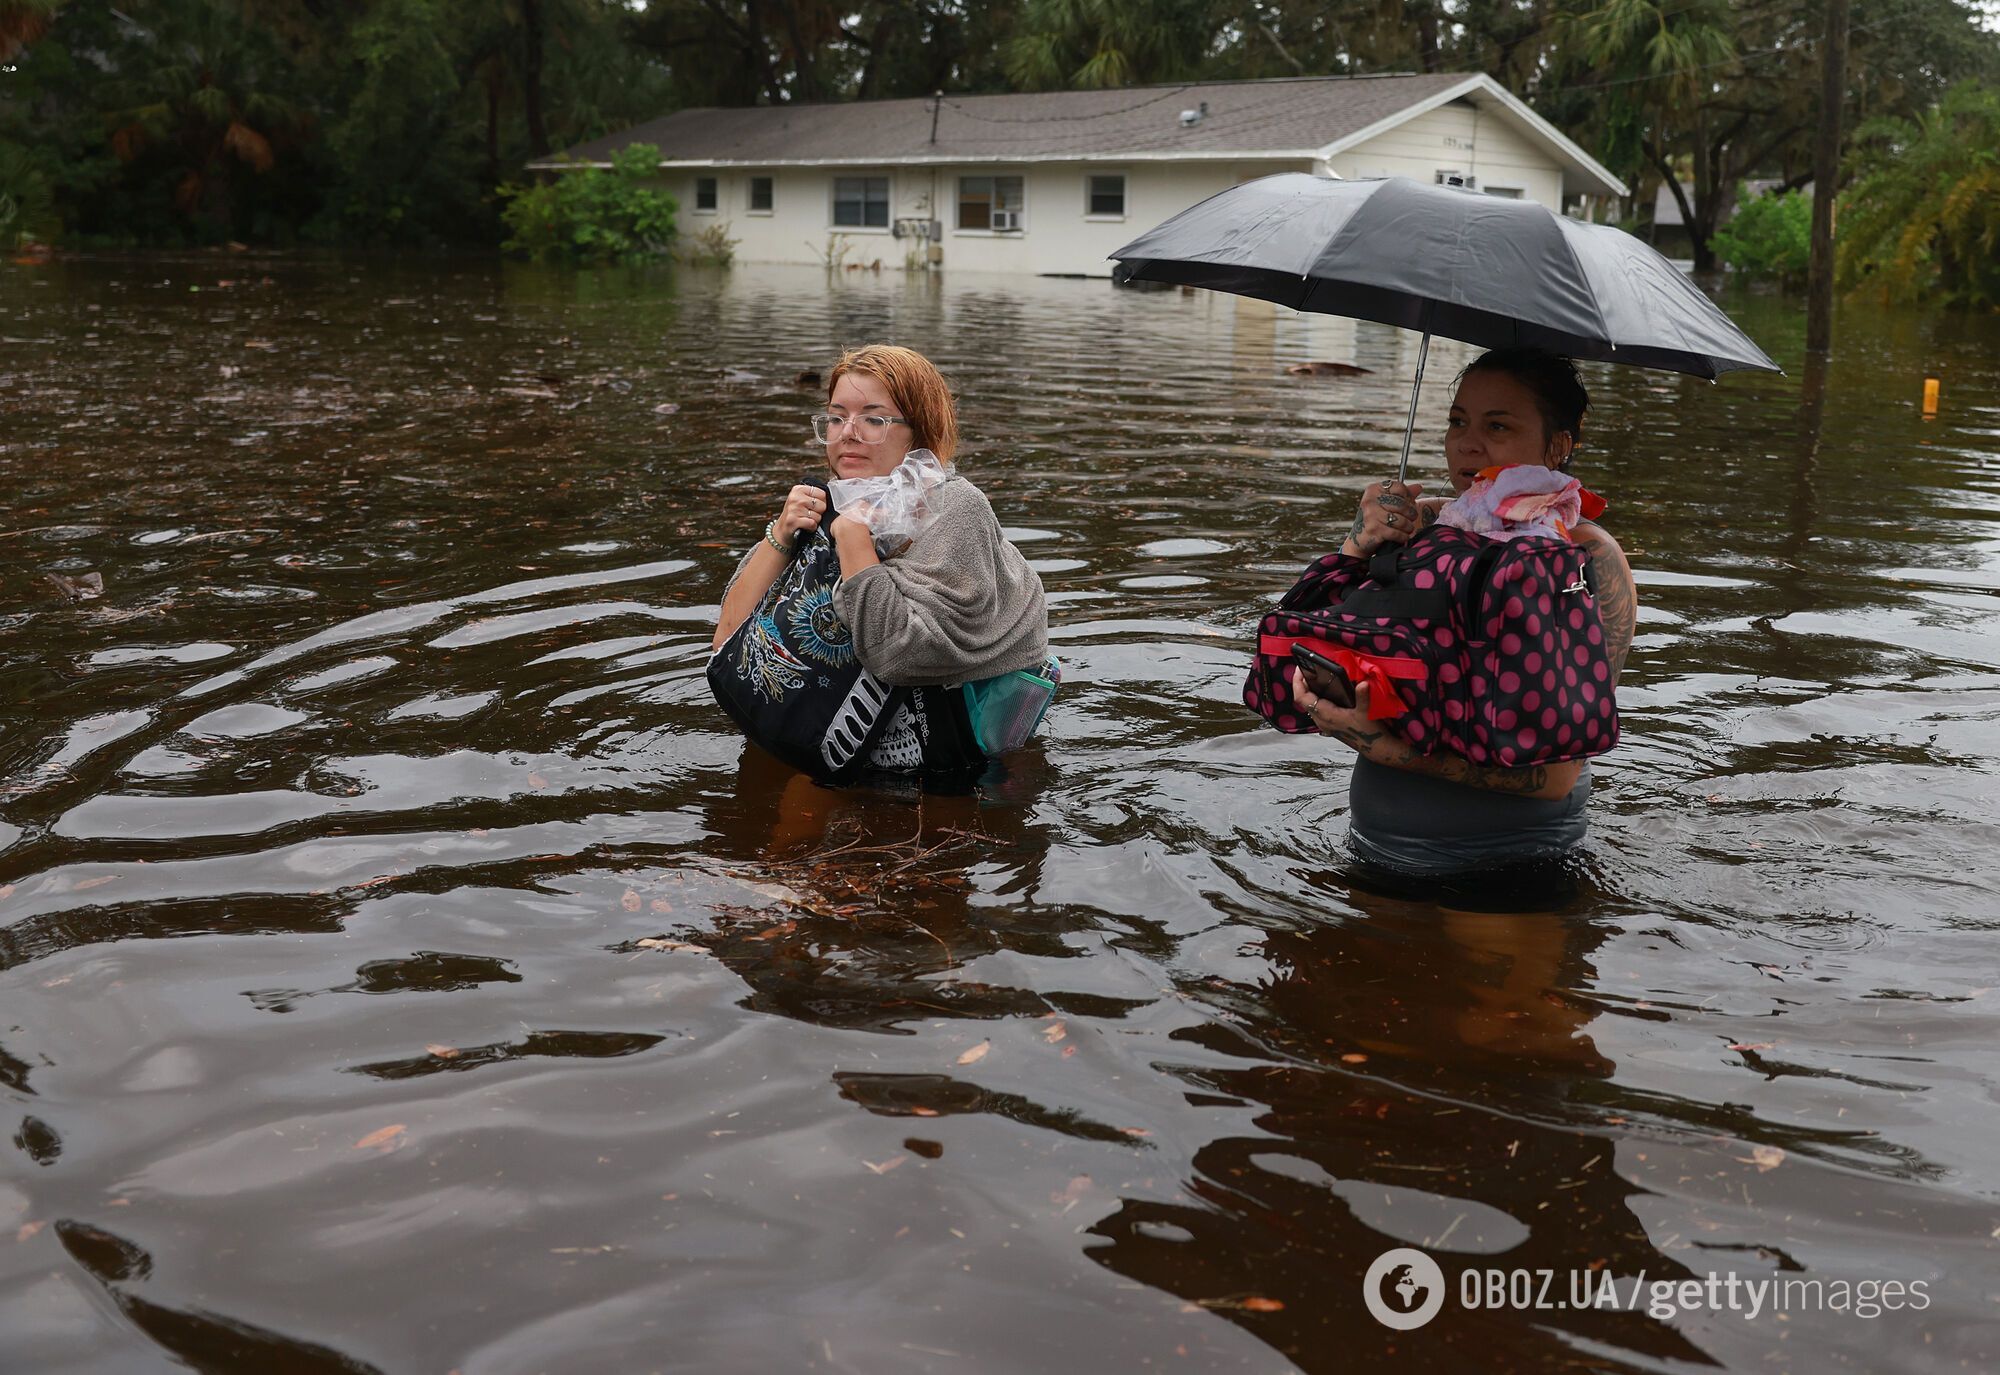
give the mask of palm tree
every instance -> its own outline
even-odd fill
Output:
[[[1949,89],[1936,107],[1918,120],[1875,120],[1857,130],[1852,183],[1840,203],[1839,279],[1844,286],[1876,285],[1885,300],[1943,299],[1968,306],[2000,306],[2000,150],[2000,90],[1971,81]]]
[[[42,36],[64,0],[0,0],[0,62],[6,62]]]
[[[1015,37],[1007,44],[1006,63],[1009,78],[1030,89],[1112,88],[1192,76],[1207,52],[1214,30],[1208,6],[1200,0],[1027,0],[1017,21]]]
[[[121,99],[109,113],[111,150],[123,163],[155,162],[173,178],[173,202],[182,215],[217,232],[231,229],[232,180],[239,167],[266,174],[275,165],[279,150],[304,123],[298,108],[263,87],[284,77],[283,68],[237,17],[218,6],[203,5],[168,15],[147,37],[156,61],[114,83]]]

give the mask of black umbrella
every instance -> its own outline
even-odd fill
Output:
[[[1396,177],[1350,181],[1287,172],[1238,185],[1181,212],[1114,253],[1117,279],[1177,283],[1265,299],[1300,310],[1366,319],[1422,332],[1415,388],[1419,388],[1432,334],[1484,347],[1531,346],[1585,360],[1610,361],[1713,378],[1738,369],[1780,370],[1679,269],[1652,248],[1619,229],[1576,221],[1535,203]],[[1414,388],[1399,477],[1406,471],[1418,402]]]

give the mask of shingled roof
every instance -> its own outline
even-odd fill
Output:
[[[984,162],[1003,163],[1117,159],[1127,161],[1322,157],[1449,101],[1464,98],[1505,113],[1525,130],[1551,143],[1551,155],[1596,193],[1623,194],[1622,183],[1490,78],[1481,74],[1452,73],[1369,77],[1325,77],[1179,84],[1114,90],[1025,93],[802,105],[685,109],[530,164],[547,170],[571,163],[601,164],[632,143],[659,146],[662,167],[868,165]],[[1202,111],[1206,112],[1184,123],[1183,111]]]

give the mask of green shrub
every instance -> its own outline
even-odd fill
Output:
[[[675,234],[675,201],[652,184],[661,153],[654,145],[634,144],[616,154],[609,169],[584,167],[563,171],[547,182],[529,186],[505,186],[499,189],[505,204],[500,215],[509,235],[502,247],[540,261],[599,262],[620,261],[662,254]]]
[[[1714,246],[1719,259],[1733,269],[1754,276],[1775,276],[1782,282],[1803,282],[1808,270],[1812,199],[1803,190],[1754,196],[1746,186],[1738,186],[1738,212],[1714,234]]]
[[[0,251],[10,251],[31,241],[54,239],[60,227],[55,210],[53,189],[27,148],[0,140]]]

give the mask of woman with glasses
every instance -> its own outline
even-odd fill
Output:
[[[1040,578],[1006,537],[986,497],[973,483],[955,473],[926,497],[932,520],[908,546],[886,561],[879,556],[870,528],[851,516],[832,517],[828,530],[841,575],[829,602],[839,625],[826,627],[836,639],[843,631],[862,667],[885,684],[913,687],[958,685],[1042,667],[1048,659],[1046,606]],[[958,438],[954,404],[945,380],[927,358],[904,347],[873,345],[845,352],[830,372],[826,405],[811,421],[831,478],[886,477],[914,451],[928,450],[947,467],[954,458]],[[831,516],[823,486],[794,484],[725,589],[713,643],[717,650],[753,615],[793,558],[794,545]],[[923,768],[929,722],[896,720],[872,751],[873,765],[910,772]],[[925,698],[915,696],[900,715],[921,715]]]

